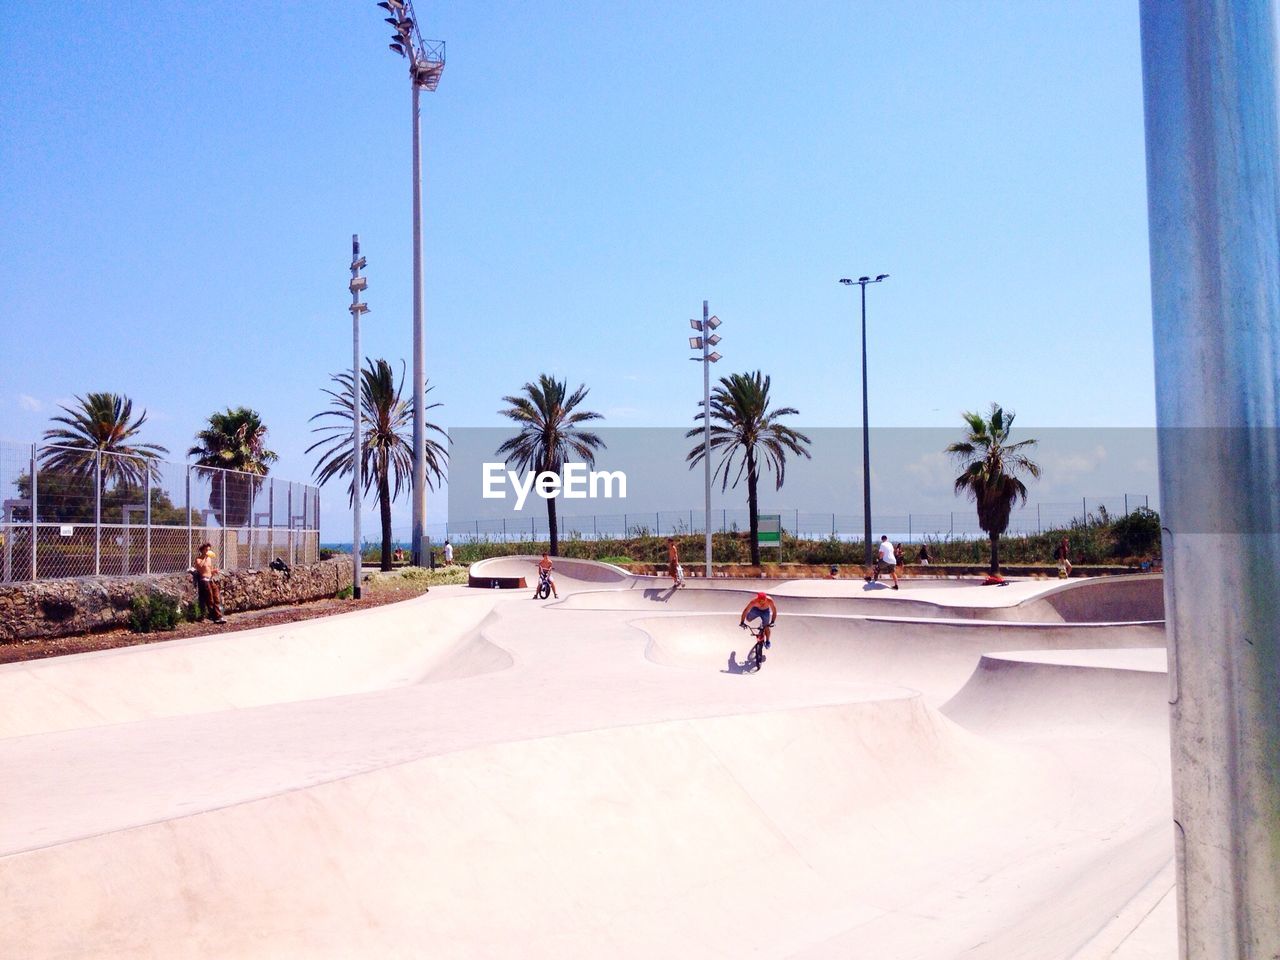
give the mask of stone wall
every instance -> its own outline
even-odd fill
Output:
[[[127,626],[133,596],[154,591],[177,597],[182,604],[197,599],[191,575],[184,573],[127,577],[96,577],[42,581],[0,586],[0,643],[64,636]],[[226,613],[332,597],[337,591],[352,584],[352,566],[349,558],[344,557],[293,568],[289,576],[273,570],[225,572],[222,576],[222,601]]]

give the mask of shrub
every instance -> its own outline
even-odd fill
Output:
[[[1113,554],[1120,557],[1149,555],[1157,552],[1161,535],[1160,519],[1158,513],[1145,507],[1139,507],[1130,513],[1114,521],[1111,528],[1114,539]]]
[[[178,598],[155,591],[135,596],[132,601],[129,621],[130,629],[137,633],[149,633],[155,631],[172,631],[183,618]]]

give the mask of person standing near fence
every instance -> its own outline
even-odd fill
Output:
[[[446,539],[443,550],[444,564],[447,566],[453,564],[453,556],[454,554],[453,547],[450,540]]]
[[[216,556],[210,543],[206,541],[199,546],[195,560],[193,574],[197,591],[200,613],[202,618],[211,617],[214,623],[220,624],[225,623],[221,607],[220,589],[216,579],[218,570],[214,561]]]

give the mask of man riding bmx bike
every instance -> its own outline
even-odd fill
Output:
[[[540,578],[539,583],[535,588],[533,599],[540,599],[539,592],[542,580],[544,577],[551,590],[553,597],[558,598],[558,594],[553,577],[551,575],[553,564],[547,552],[542,552],[541,559],[537,565]]]
[[[775,601],[766,593],[760,592],[744,607],[740,620],[740,627],[747,628],[750,620],[756,623],[755,635],[759,638],[753,649],[754,658],[757,666],[766,659],[763,652],[770,644],[771,627],[777,618],[777,607]],[[753,658],[749,654],[748,663]]]

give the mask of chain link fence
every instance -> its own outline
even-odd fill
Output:
[[[556,518],[560,539],[621,539],[646,536],[676,536],[706,533],[702,509],[563,516]],[[1121,494],[1107,497],[1083,497],[1078,501],[1028,504],[1013,511],[1005,536],[1026,536],[1128,515],[1134,510],[1151,506],[1148,494]],[[873,514],[873,536],[887,535],[895,542],[921,542],[927,539],[966,539],[985,538],[973,507],[944,513]],[[549,539],[548,518],[544,515],[525,518],[487,519],[437,525],[432,537],[460,542],[508,542],[541,541]],[[863,515],[760,508],[760,514],[780,515],[783,531],[800,539],[819,540],[831,538],[848,541],[861,540],[864,532]],[[729,533],[749,530],[749,512],[744,508],[712,511],[713,532]]]
[[[207,540],[214,546],[222,570],[260,569],[277,556],[292,564],[319,560],[319,490],[314,486],[246,473],[55,445],[22,445],[0,442],[0,493],[4,512],[0,516],[0,583],[59,578],[183,572],[190,567],[196,546]]]

